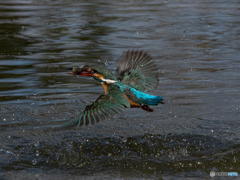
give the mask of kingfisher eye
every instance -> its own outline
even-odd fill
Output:
[[[93,73],[97,73],[97,71],[93,69],[92,70]]]

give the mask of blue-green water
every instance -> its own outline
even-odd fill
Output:
[[[236,0],[194,1],[187,0],[159,1],[155,0],[145,1],[118,1],[50,0],[39,1],[35,0],[10,0],[0,2],[0,157],[0,177],[8,179],[31,179],[35,177],[41,179],[51,179],[98,178],[102,179],[123,178],[143,179],[154,178],[208,177],[211,170],[221,172],[235,171],[240,173],[240,127],[240,60],[240,2]],[[159,87],[150,93],[165,97],[166,104],[154,107],[154,112],[150,113],[137,109],[130,109],[108,121],[84,128],[52,131],[44,127],[74,118],[85,105],[96,99],[103,90],[93,80],[86,78],[77,78],[68,74],[69,67],[76,65],[105,63],[110,69],[114,69],[116,61],[123,51],[134,48],[147,50],[153,57],[159,67],[160,77]]]

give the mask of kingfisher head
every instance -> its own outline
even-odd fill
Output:
[[[98,71],[87,65],[80,67],[73,67],[72,72],[72,74],[76,75],[85,76],[89,76],[93,77],[97,72],[98,74]]]
[[[73,67],[71,74],[75,75],[84,76],[88,76],[92,77],[98,81],[103,82],[105,82],[107,84],[111,84],[117,82],[114,77],[107,69],[100,66],[96,67],[92,67],[88,65],[84,65],[86,66],[78,67]]]
[[[97,78],[101,80],[103,78],[104,78],[103,74],[99,72],[95,69],[87,65],[80,67],[73,67],[72,72],[73,75],[86,76],[88,76]]]

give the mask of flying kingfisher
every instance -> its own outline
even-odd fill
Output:
[[[121,112],[127,108],[140,108],[146,111],[151,112],[154,110],[149,107],[151,105],[158,105],[159,103],[163,103],[163,97],[159,96],[151,95],[146,92],[155,88],[158,86],[158,69],[156,65],[152,60],[152,58],[147,52],[140,50],[128,50],[122,54],[118,61],[115,75],[110,71],[105,68],[98,66],[92,66],[86,65],[82,67],[73,67],[71,74],[82,76],[88,76],[92,77],[99,82],[102,86],[104,90],[104,94],[99,96],[91,105],[86,106],[80,116],[71,123],[73,125],[81,126],[95,123],[109,118],[117,113]]]

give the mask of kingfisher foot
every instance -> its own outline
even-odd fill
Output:
[[[151,112],[153,112],[153,108],[152,110],[148,105],[142,105],[141,108],[146,111]]]

